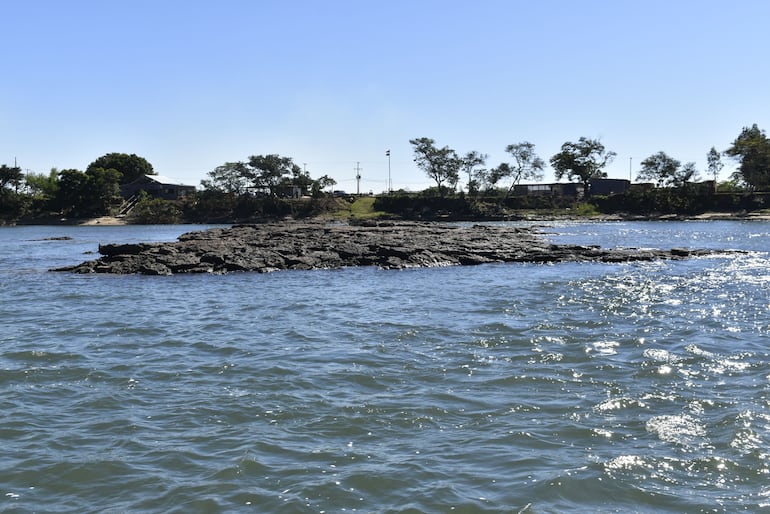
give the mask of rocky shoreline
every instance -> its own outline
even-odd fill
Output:
[[[373,266],[385,269],[395,269],[509,262],[553,263],[558,262],[623,262],[665,259],[681,259],[714,253],[709,250],[673,249],[669,250],[629,249],[603,249],[597,246],[564,245],[552,244],[535,228],[481,225],[465,226],[439,223],[401,222],[371,222],[358,225],[317,222],[283,222],[216,228],[183,234],[175,242],[99,245],[100,258],[75,265],[52,270],[87,273],[166,275],[189,273],[268,272],[282,270],[332,269],[359,266]]]

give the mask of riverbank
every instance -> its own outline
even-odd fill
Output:
[[[565,212],[526,210],[511,213],[504,217],[468,217],[460,219],[445,217],[423,221],[447,222],[452,221],[475,222],[504,221],[528,221],[537,222],[560,221],[662,221],[673,220],[680,221],[695,220],[699,221],[718,220],[722,221],[727,220],[745,221],[747,220],[770,221],[770,212],[766,211],[734,212],[707,212],[693,215],[673,214],[650,215],[606,214],[579,215],[573,212]],[[93,218],[59,218],[51,217],[28,220],[19,220],[8,225],[33,225],[56,226],[60,225],[107,226],[117,226],[133,224],[126,217],[102,216]],[[398,217],[379,216],[374,218],[362,216],[330,216],[326,215],[312,218],[308,220],[330,220],[358,222],[362,220],[372,219],[389,220],[399,220]],[[243,223],[243,220],[224,220],[218,219],[217,224],[234,224]],[[307,219],[292,220],[299,223],[307,222]],[[177,223],[183,225],[188,223]]]
[[[16,225],[25,226],[71,226],[75,225],[90,226],[95,226],[99,225],[106,226],[120,226],[130,224],[125,217],[104,216],[89,218],[70,218],[50,216],[27,219],[23,218],[19,220],[0,222],[0,226],[12,226]]]
[[[91,226],[94,225],[102,225],[113,226],[126,225],[127,223],[125,218],[114,217],[110,216],[101,216],[103,217],[91,218],[87,219],[80,222],[79,225]]]
[[[579,215],[572,211],[566,212],[531,210],[513,212],[503,217],[466,217],[458,219],[447,217],[426,220],[422,222],[471,222],[480,223],[485,222],[508,221],[548,222],[555,221],[598,222],[644,221],[770,221],[770,212],[765,210],[744,212],[707,212],[693,215],[671,214],[651,215],[605,214]],[[0,226],[28,225],[51,226],[108,226],[143,225],[139,223],[133,223],[126,217],[103,216],[91,218],[65,218],[53,217],[19,220],[12,222],[0,222]],[[394,221],[401,221],[399,217],[379,216],[372,217],[351,215],[342,216],[323,215],[305,219],[285,218],[284,222],[304,223],[309,222],[343,222],[357,223],[369,220]],[[248,222],[243,220],[229,220],[217,219],[214,224],[231,225]],[[184,226],[190,222],[170,223]]]

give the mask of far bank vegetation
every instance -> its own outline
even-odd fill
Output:
[[[459,152],[428,137],[411,139],[415,164],[435,185],[421,192],[387,191],[377,195],[352,195],[333,189],[337,182],[327,175],[313,177],[289,157],[274,154],[249,156],[245,161],[226,162],[211,171],[198,187],[186,186],[169,197],[157,194],[160,189],[142,190],[142,179],[149,177],[166,187],[149,162],[136,154],[112,153],[97,158],[83,170],[68,169],[39,173],[4,164],[0,166],[0,223],[29,222],[42,223],[101,216],[122,216],[133,223],[230,222],[322,216],[350,220],[384,217],[412,219],[507,219],[530,215],[592,216],[617,214],[635,216],[692,215],[710,211],[738,213],[770,210],[770,140],[756,124],[744,128],[728,148],[720,152],[713,146],[707,153],[707,168],[699,171],[692,162],[683,163],[661,150],[640,161],[635,181],[608,179],[604,168],[617,156],[598,140],[583,137],[565,143],[547,162],[538,155],[534,144],[524,141],[507,145],[508,161],[488,166],[488,156],[478,151]],[[724,157],[736,163],[736,171],[725,180],[719,181]],[[552,168],[558,183],[542,184],[546,164]],[[460,177],[467,177],[465,190],[458,190]]]

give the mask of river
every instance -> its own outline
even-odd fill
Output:
[[[161,277],[55,274],[47,269],[92,259],[99,243],[171,240],[193,226],[4,227],[0,236],[0,512],[390,512],[725,512],[770,510],[770,222],[669,222],[555,222],[542,229],[556,242],[632,247],[741,249],[746,252],[680,261],[624,264],[509,264],[387,271],[372,268]]]

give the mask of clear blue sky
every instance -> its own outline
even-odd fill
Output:
[[[529,140],[546,162],[566,142],[582,137],[598,138],[618,156],[607,170],[611,177],[628,178],[631,162],[635,179],[639,161],[661,150],[704,171],[709,148],[726,149],[744,127],[754,123],[770,131],[770,38],[770,3],[765,0],[699,1],[415,0],[402,1],[198,0],[66,1],[23,0],[0,3],[3,40],[0,50],[0,162],[47,174],[51,167],[82,169],[107,152],[135,153],[151,161],[157,173],[198,185],[215,166],[257,154],[276,153],[291,157],[314,177],[327,173],[339,182],[335,188],[356,191],[354,166],[360,161],[362,191],[385,191],[389,172],[385,151],[390,148],[393,187],[419,190],[431,184],[414,165],[410,138],[430,137],[463,153],[474,149],[489,154],[489,167],[506,160],[505,145]],[[735,165],[727,160],[723,179]],[[550,167],[544,180],[554,180]]]

